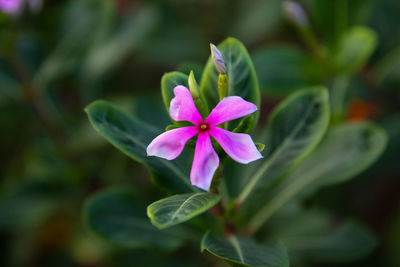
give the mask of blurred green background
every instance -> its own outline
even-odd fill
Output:
[[[209,54],[209,42],[217,44],[229,36],[237,38],[245,44],[255,64],[262,92],[261,123],[265,121],[273,107],[289,93],[306,86],[324,84],[334,93],[340,91],[345,104],[332,105],[333,112],[338,110],[339,120],[373,120],[383,127],[389,135],[388,147],[378,162],[350,182],[324,189],[308,198],[305,205],[329,209],[338,221],[345,217],[361,221],[373,231],[378,241],[376,249],[365,258],[348,263],[323,263],[312,259],[308,266],[375,266],[400,267],[400,26],[400,2],[396,0],[299,0],[307,13],[310,26],[305,33],[284,16],[281,0],[205,0],[167,1],[121,0],[47,0],[37,11],[27,6],[18,14],[0,13],[0,147],[0,266],[204,266],[208,265],[225,266],[222,262],[206,254],[202,256],[196,246],[170,251],[155,249],[114,247],[94,236],[82,225],[81,212],[85,199],[101,189],[115,185],[132,185],[144,201],[143,208],[164,194],[151,184],[149,172],[110,145],[91,128],[83,108],[96,99],[106,99],[163,130],[169,119],[161,103],[160,81],[163,74],[177,69],[186,73],[194,69],[198,82]],[[349,61],[342,70],[327,69],[320,57],[331,57],[332,61]],[[352,58],[353,52],[365,48],[364,58]],[[350,47],[344,55],[337,52],[343,44]]]

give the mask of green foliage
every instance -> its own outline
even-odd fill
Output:
[[[302,163],[290,176],[287,180],[301,184],[309,190],[315,190],[320,187],[344,182],[354,177],[366,169],[377,160],[377,159],[383,152],[386,146],[387,140],[386,133],[378,126],[369,122],[358,122],[360,123],[344,124],[330,129],[319,146]]]
[[[358,123],[356,124],[347,124],[334,128],[329,131],[321,144],[303,161],[277,190],[273,193],[265,206],[257,212],[249,224],[251,229],[258,229],[261,225],[261,223],[267,220],[285,204],[294,197],[301,192],[309,192],[323,186],[342,182],[354,177],[373,163],[382,153],[386,145],[386,134],[378,127],[370,123]]]
[[[259,78],[260,88],[263,93],[274,96],[287,95],[295,90],[309,86],[320,84],[325,77],[323,70],[318,65],[313,58],[297,48],[285,45],[286,46],[280,46],[270,47],[260,50],[253,54],[254,64]]]
[[[195,193],[191,194],[175,195],[155,202],[148,206],[147,210],[147,214],[151,221],[157,228],[161,229],[169,227],[186,221],[205,212],[219,202],[221,198],[219,195],[206,193]]]
[[[52,181],[44,182],[29,182],[21,183],[11,186],[8,193],[0,198],[0,231],[23,231],[27,229],[34,229],[47,220],[55,211],[61,207],[63,200],[68,199],[68,190],[72,189],[65,183]],[[74,191],[75,195],[80,192]]]
[[[363,23],[368,13],[371,1],[367,0],[305,0],[309,8],[311,18],[318,30],[322,33],[328,44],[328,46],[332,48],[336,46],[343,33],[351,26]]]
[[[318,87],[300,91],[293,94],[289,97],[276,108],[270,117],[268,124],[268,131],[266,136],[263,140],[267,148],[267,153],[255,172],[246,180],[246,184],[238,199],[238,203],[249,202],[254,202],[254,199],[267,192],[314,149],[327,129],[329,121],[329,103],[327,91],[323,88]],[[256,204],[261,204],[265,201],[259,200]],[[255,202],[250,205],[254,206]]]
[[[367,61],[371,55],[375,48],[377,43],[377,38],[375,33],[368,28],[359,26],[350,29],[344,33],[340,40],[336,54],[334,55],[335,63],[340,73],[352,74],[359,70]]]
[[[151,141],[160,131],[126,114],[112,105],[104,101],[96,101],[88,106],[85,110],[88,115],[90,121],[95,129],[107,139],[114,146],[133,159],[146,165],[152,173],[153,181],[158,185],[174,192],[188,192],[196,190],[190,184],[188,174],[188,164],[184,164],[184,157],[181,157],[182,161],[175,161],[171,162],[155,157],[147,157],[146,152],[146,148]]]
[[[100,35],[104,34],[104,28],[108,28],[115,15],[115,8],[113,4],[107,1],[89,0],[77,1],[70,1],[67,6],[63,15],[63,24],[61,30],[62,36],[53,52],[46,59],[42,64],[36,75],[35,79],[38,87],[44,90],[55,80],[69,74],[77,69],[81,60],[81,57],[90,42],[94,42]]]
[[[228,96],[239,96],[246,100],[255,104],[260,108],[260,94],[257,76],[252,62],[244,45],[236,39],[232,38],[228,38],[217,47],[221,52],[224,59],[227,70],[228,84]],[[201,92],[203,93],[211,109],[219,102],[218,85],[218,74],[211,56],[208,60],[203,72],[200,87]],[[252,122],[250,129],[253,129],[257,123],[258,119],[258,111],[256,117]],[[229,122],[227,127],[231,130],[236,127],[233,122]]]
[[[302,25],[296,23],[282,7],[286,0],[220,1],[138,1],[83,0],[43,1],[41,9],[33,12],[27,3],[20,14],[11,15],[0,11],[0,124],[2,130],[0,162],[0,223],[1,241],[0,266],[221,266],[220,259],[234,266],[290,266],[300,267],[337,266],[351,262],[351,267],[398,266],[399,226],[398,206],[399,138],[400,62],[399,0],[296,0],[291,15],[305,15]],[[218,90],[226,80],[228,95],[236,95],[256,104],[259,108],[256,113],[221,126],[235,133],[249,133],[264,158],[246,165],[232,161],[214,139],[212,143],[221,161],[213,179],[211,193],[202,191],[191,185],[189,176],[197,137],[191,139],[180,157],[172,161],[147,156],[146,149],[150,142],[165,129],[172,129],[191,124],[184,122],[171,122],[168,113],[174,87],[180,85],[188,86],[188,75],[192,70],[200,91],[195,103],[204,119],[219,101]],[[234,36],[241,39],[228,38],[219,45],[227,67],[227,74],[218,86],[218,74],[209,55],[207,43],[220,41],[225,36]],[[85,109],[91,123],[81,109],[99,97],[109,100],[122,109],[104,101],[95,101]],[[326,188],[320,195],[317,190],[346,182],[356,177],[348,186]],[[200,255],[198,244],[204,250],[214,255]],[[155,185],[166,191],[156,189],[148,178],[148,170]],[[83,224],[77,220],[83,207]],[[164,74],[161,82],[162,100],[159,96],[160,78]],[[289,97],[279,104],[281,95]],[[379,249],[371,253],[379,241]],[[373,224],[373,232],[366,227]]]
[[[87,228],[95,234],[106,241],[119,246],[131,248],[148,247],[152,247],[170,250],[178,247],[183,243],[178,230],[170,230],[160,231],[153,227],[146,217],[145,213],[145,209],[142,204],[136,196],[133,190],[128,187],[115,187],[117,188],[108,189],[93,196],[86,202],[83,212],[83,219]]]
[[[201,244],[201,249],[202,251],[206,250],[216,256],[225,260],[234,266],[253,266],[276,267],[289,267],[289,259],[285,248],[281,242],[271,242],[267,244],[259,244],[250,238],[242,236],[231,235],[225,238],[221,237],[216,237],[207,232],[203,238]]]
[[[353,261],[362,258],[373,250],[376,246],[376,240],[370,231],[359,225],[351,222],[348,222],[343,224],[335,229],[330,229],[324,234],[319,235],[302,237],[303,236],[298,236],[293,240],[285,240],[289,243],[294,241],[300,248],[297,252],[301,252],[302,256],[318,262],[336,263]],[[296,252],[296,248],[292,250]]]
[[[363,257],[374,249],[377,245],[377,241],[375,237],[371,232],[358,222],[347,220],[337,223],[333,215],[317,210],[313,210],[307,211],[300,209],[289,215],[281,218],[284,222],[275,221],[275,223],[280,223],[280,231],[271,234],[275,237],[279,237],[283,241],[287,248],[291,257],[296,259],[294,264],[299,261],[310,260],[314,262],[329,263],[350,262]]]

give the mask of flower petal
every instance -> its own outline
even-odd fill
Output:
[[[219,165],[219,159],[217,154],[213,148],[211,142],[210,135],[206,132],[200,132],[196,145],[194,158],[190,176],[192,184],[204,190],[208,191],[210,187],[213,176]]]
[[[197,127],[193,126],[188,126],[167,131],[162,134],[158,136],[148,145],[147,150],[147,156],[155,156],[163,158],[170,160],[174,159],[180,155],[184,148],[186,142],[198,133]]]
[[[172,119],[176,121],[187,121],[191,122],[196,125],[204,121],[197,109],[194,103],[192,96],[190,92],[186,87],[179,85],[174,88],[175,97],[171,100],[169,112]]]
[[[228,155],[233,159],[238,162],[245,164],[256,160],[262,158],[262,156],[256,147],[249,134],[235,133],[222,129],[218,127],[211,127],[210,132],[211,136],[217,141]]]
[[[240,97],[236,96],[229,96],[222,99],[212,111],[206,120],[206,122],[212,125],[216,125],[242,117],[251,114],[257,110],[257,106],[250,102],[244,100]]]

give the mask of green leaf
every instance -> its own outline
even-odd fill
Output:
[[[255,142],[255,144],[257,148],[258,151],[261,152],[264,150],[265,146],[265,144],[261,143]]]
[[[317,149],[314,150],[309,157],[305,159],[287,179],[287,183],[296,183],[303,186],[298,188],[299,190],[306,187],[307,191],[315,190],[322,186],[330,185],[347,181],[363,171],[376,161],[383,152],[386,146],[387,140],[386,134],[381,128],[370,122],[361,122],[344,124],[336,127],[329,130],[326,136]]]
[[[155,202],[148,206],[147,210],[147,214],[153,224],[160,229],[166,228],[189,220],[194,217],[203,213],[215,205],[220,201],[221,197],[218,195],[207,193],[195,193],[191,194],[187,194],[175,195]]]
[[[310,156],[306,158],[274,193],[267,200],[267,204],[259,210],[249,223],[250,229],[257,229],[287,202],[300,193],[307,193],[314,191],[320,187],[342,182],[354,177],[373,163],[381,154],[386,146],[387,138],[383,130],[371,123],[362,122],[364,123],[346,124],[331,129],[316,150],[312,152]]]
[[[352,25],[357,25],[364,24],[365,20],[368,15],[368,10],[373,1],[365,0],[306,0],[306,1],[313,26],[316,26],[318,31],[321,32],[323,37],[331,48],[335,47],[343,33]]]
[[[200,81],[201,79],[202,74],[203,70],[203,66],[201,63],[195,62],[184,62],[178,66],[177,71],[183,73],[187,75],[189,75],[191,71],[193,71],[196,81]]]
[[[259,78],[260,88],[262,92],[271,95],[286,95],[298,89],[322,83],[325,75],[323,71],[313,60],[313,59],[304,52],[297,48],[289,46],[281,46],[277,47],[270,47],[266,49],[260,50],[252,56],[257,74]]]
[[[327,129],[329,122],[329,103],[327,90],[319,87],[309,89],[305,89],[294,93],[276,108],[269,119],[268,128],[268,133],[264,141],[267,153],[264,160],[260,162],[257,170],[245,181],[246,185],[240,195],[238,200],[240,204],[249,197],[256,198],[263,195],[259,201],[249,201],[254,207],[265,202],[265,192],[277,183],[312,151],[319,142]]]
[[[335,62],[340,73],[352,74],[358,71],[367,61],[371,55],[375,48],[377,44],[377,37],[375,33],[371,29],[364,27],[358,26],[352,28],[343,35],[340,41],[338,49],[334,57]]]
[[[158,185],[172,191],[184,193],[194,191],[198,191],[190,183],[188,175],[190,171],[187,167],[191,164],[186,160],[191,157],[187,155],[182,155],[174,161],[170,161],[156,157],[151,157],[147,156],[146,149],[149,143],[163,131],[154,128],[126,114],[122,111],[108,102],[102,101],[95,101],[87,107],[85,110],[93,127],[113,145],[131,158],[147,166],[151,171],[153,181]]]
[[[212,236],[208,231],[203,238],[201,244],[201,249],[202,251],[206,250],[216,256],[236,266],[254,266],[277,267],[289,267],[289,259],[285,248],[281,242],[272,242],[268,244],[258,244],[253,240],[247,237],[240,237],[233,235],[226,238]]]
[[[103,191],[91,197],[85,204],[83,212],[83,219],[86,226],[92,232],[99,237],[112,244],[124,247],[132,248],[143,247],[154,247],[164,249],[172,249],[178,247],[183,243],[177,230],[167,230],[161,231],[156,229],[148,220],[145,213],[142,202],[138,200],[131,188],[125,186],[121,186]]]
[[[222,53],[227,68],[228,84],[228,96],[239,96],[246,100],[255,104],[260,108],[260,94],[257,76],[252,62],[244,45],[236,39],[232,38],[228,38],[217,47]],[[212,58],[210,56],[204,70],[200,86],[201,93],[203,93],[211,109],[216,106],[219,101],[218,84],[218,73],[214,65]],[[251,127],[252,128],[256,125],[258,118],[258,111],[257,116],[252,122]],[[235,127],[234,123],[230,123],[229,129],[231,130]]]

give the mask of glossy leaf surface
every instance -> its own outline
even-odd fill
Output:
[[[218,195],[207,193],[195,193],[189,194],[175,195],[155,202],[148,206],[147,211],[148,216],[153,224],[160,229],[184,222],[206,211],[218,203],[221,197]]]
[[[226,238],[213,236],[208,232],[203,238],[201,245],[201,249],[202,251],[206,250],[218,257],[236,266],[253,266],[276,267],[289,267],[289,259],[285,248],[282,243],[274,242],[267,244],[259,244],[250,238],[232,235],[232,236]]]

